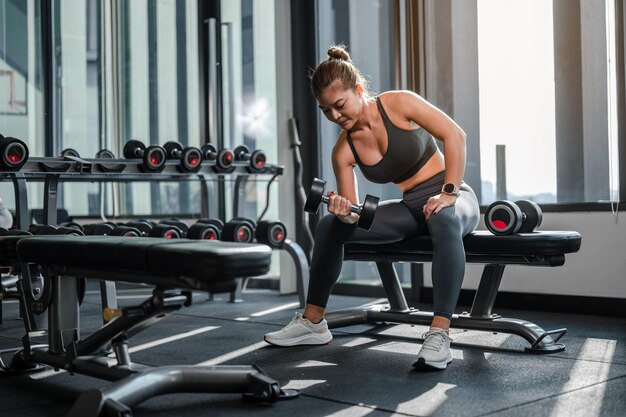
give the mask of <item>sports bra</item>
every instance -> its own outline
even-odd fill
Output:
[[[349,132],[347,132],[347,140],[357,163],[366,179],[375,183],[400,183],[411,177],[420,170],[437,150],[437,146],[431,134],[421,127],[413,130],[407,130],[399,128],[392,123],[386,113],[378,97],[376,97],[377,106],[382,117],[388,138],[387,150],[380,161],[373,165],[366,165],[360,159],[355,149]]]

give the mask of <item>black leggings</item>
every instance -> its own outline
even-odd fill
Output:
[[[451,318],[457,302],[465,272],[465,255],[462,238],[477,227],[480,215],[478,201],[472,189],[464,183],[461,187],[455,206],[445,208],[425,222],[423,207],[429,197],[439,194],[446,172],[442,172],[411,190],[404,193],[402,200],[389,200],[379,204],[371,229],[367,231],[358,228],[353,224],[344,223],[334,214],[325,215],[317,226],[311,265],[307,303],[325,308],[332,289],[340,274],[343,260],[343,248],[345,243],[390,243],[399,241],[418,235],[430,234],[433,245],[432,271],[434,315]]]

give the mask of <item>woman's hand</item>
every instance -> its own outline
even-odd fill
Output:
[[[458,197],[453,195],[444,194],[440,194],[429,198],[423,208],[424,214],[427,222],[431,216],[431,215],[435,215],[445,207],[449,207],[454,205]]]
[[[349,224],[353,224],[358,222],[359,218],[357,214],[351,212],[351,207],[352,203],[348,199],[336,194],[333,190],[327,193],[329,199],[328,204],[328,211],[334,214],[343,222]]]

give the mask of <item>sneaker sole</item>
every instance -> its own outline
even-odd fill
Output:
[[[448,364],[452,361],[452,357],[450,357],[445,360],[440,362],[428,362],[423,358],[419,358],[413,365],[414,368],[421,371],[445,370]]]
[[[290,346],[309,345],[322,345],[330,343],[332,340],[332,335],[326,340],[322,338],[317,337],[313,335],[306,335],[295,338],[284,340],[270,340],[266,337],[263,339],[268,343],[275,346],[279,346],[286,347]]]

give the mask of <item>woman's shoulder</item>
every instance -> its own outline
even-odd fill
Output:
[[[402,113],[419,101],[424,101],[419,95],[412,91],[408,90],[391,90],[379,94],[378,99],[386,111],[394,111]]]
[[[343,162],[348,165],[354,164],[354,158],[351,150],[348,143],[347,138],[347,132],[344,130],[342,130],[333,148],[332,153],[333,160],[336,162]]]

